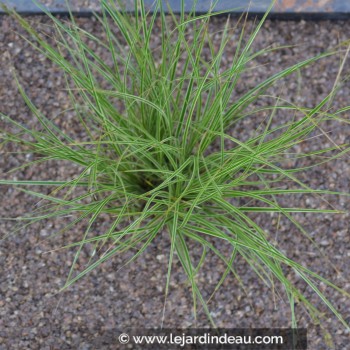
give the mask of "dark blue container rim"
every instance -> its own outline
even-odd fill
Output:
[[[311,6],[305,6],[310,3],[305,0],[297,0],[295,7],[288,7],[283,0],[277,0],[278,4],[278,10],[271,11],[268,17],[271,19],[286,20],[322,20],[326,19],[335,20],[345,20],[350,18],[350,1],[338,0],[329,0],[325,6],[321,6],[316,2]],[[0,0],[0,5],[4,3],[15,9],[20,14],[24,16],[45,15],[45,12],[35,5],[35,0]],[[248,17],[262,17],[272,0],[253,0],[248,13]],[[69,16],[69,12],[64,4],[66,0],[53,0],[52,5],[46,7],[48,11],[57,16]],[[222,0],[218,2],[218,11],[235,8],[239,8],[242,4],[242,0]],[[73,7],[71,13],[76,17],[90,17],[97,13],[101,12],[92,10],[86,6],[77,10]],[[197,9],[196,14],[204,14],[208,12],[210,5],[210,1],[204,0],[203,2],[198,1]],[[242,10],[233,10],[223,14],[217,16],[240,16],[247,11]],[[175,13],[179,14],[179,0],[164,0],[162,2],[169,1]],[[185,0],[186,8],[189,9],[194,0]],[[145,0],[146,6],[150,6],[155,0]],[[0,6],[0,15],[5,15],[6,13]]]

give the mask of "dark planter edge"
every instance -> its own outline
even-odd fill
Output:
[[[268,19],[275,20],[311,20],[315,21],[322,20],[345,20],[350,19],[350,12],[272,12],[268,15]],[[74,10],[70,12],[76,17],[93,17],[95,13],[100,14],[102,13],[99,11],[83,10],[75,11]],[[44,16],[45,12],[38,10],[32,11],[17,11],[20,15],[25,16]],[[65,10],[57,10],[55,9],[49,12],[55,16],[69,17],[70,15],[69,11]],[[214,16],[221,17],[225,17],[229,16],[233,17],[237,17],[241,16],[245,14],[245,12],[240,12],[235,11],[216,15]],[[248,18],[262,18],[264,14],[263,12],[248,12]],[[0,7],[0,17],[8,15]],[[198,11],[197,14],[206,14],[202,11]],[[175,15],[180,13],[175,11]]]

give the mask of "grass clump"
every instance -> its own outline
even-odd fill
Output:
[[[66,248],[75,249],[76,253],[64,290],[117,253],[132,253],[126,264],[137,259],[161,232],[168,233],[170,244],[165,294],[168,295],[174,256],[178,258],[192,288],[194,315],[200,305],[214,325],[207,301],[203,296],[196,279],[208,251],[214,253],[227,267],[215,290],[221,285],[229,272],[236,275],[235,260],[240,255],[271,288],[277,282],[284,288],[292,310],[292,324],[296,327],[295,304],[301,302],[316,321],[323,315],[288,276],[292,270],[310,287],[347,328],[346,322],[335,307],[318,287],[320,282],[341,293],[346,293],[326,279],[288,257],[253,218],[252,214],[269,213],[285,217],[303,233],[308,235],[294,217],[293,213],[340,213],[334,209],[291,208],[282,205],[280,197],[296,194],[321,196],[335,192],[311,188],[297,177],[298,172],[345,154],[348,150],[347,145],[337,145],[304,153],[286,153],[317,133],[324,134],[321,125],[326,122],[342,122],[341,113],[348,109],[332,110],[332,101],[340,83],[340,77],[331,92],[311,109],[269,95],[266,105],[257,104],[276,83],[318,60],[340,51],[324,53],[289,67],[256,84],[253,88],[240,94],[235,92],[252,59],[271,52],[270,48],[254,53],[253,44],[266,18],[267,13],[248,36],[242,31],[231,65],[225,66],[223,62],[232,29],[228,20],[218,43],[208,28],[213,12],[202,15],[180,13],[165,15],[160,1],[156,2],[154,14],[147,12],[142,1],[135,1],[135,13],[120,11],[113,1],[103,0],[101,14],[96,15],[105,30],[100,38],[79,28],[72,17],[70,21],[64,21],[50,15],[56,31],[56,44],[52,45],[23,18],[13,14],[32,37],[31,43],[57,65],[65,75],[72,104],[85,135],[84,139],[76,139],[61,130],[49,116],[45,116],[31,101],[18,82],[20,92],[33,115],[38,119],[40,127],[33,130],[3,115],[1,116],[18,131],[2,130],[4,142],[15,142],[29,150],[39,158],[25,167],[52,160],[65,161],[78,165],[82,173],[65,181],[0,181],[4,185],[16,185],[43,201],[28,220],[29,224],[46,219],[76,215],[65,227],[66,231],[81,221],[88,221],[88,227],[81,238],[67,244]],[[261,126],[248,138],[233,137],[231,131],[243,118],[260,118]],[[77,271],[79,257],[85,246],[92,246],[93,253],[87,266]],[[106,231],[91,230],[94,224],[105,213],[113,220]],[[308,166],[288,167],[285,160],[316,159],[324,155],[323,159]],[[87,40],[109,52],[111,62],[106,62],[87,45]],[[203,256],[196,262],[190,253],[194,243],[203,247]],[[224,254],[213,242],[213,238],[231,247],[231,255]],[[279,112],[292,115],[286,122],[274,124],[274,118]],[[32,190],[30,186],[45,186],[52,191],[48,194]],[[151,47],[151,37],[159,35],[160,45]],[[160,32],[155,33],[155,23],[159,23]]]

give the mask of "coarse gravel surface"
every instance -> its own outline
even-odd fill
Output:
[[[61,218],[35,224],[10,235],[0,243],[0,349],[118,349],[115,338],[117,331],[132,327],[159,327],[162,319],[169,242],[165,234],[161,234],[137,261],[121,269],[124,260],[116,256],[61,294],[56,293],[64,283],[74,256],[74,250],[56,250],[74,237],[81,237],[84,227],[84,223],[53,239],[48,239],[51,233],[59,231],[65,224]],[[12,18],[1,16],[0,24],[0,112],[34,128],[36,123],[19,95],[12,73],[14,68],[19,79],[32,100],[45,114],[56,118],[57,124],[69,133],[79,135],[79,125],[71,111],[59,114],[70,107],[65,89],[65,81],[60,71],[41,54],[36,51],[21,36],[28,37]],[[350,288],[350,242],[348,214],[302,215],[297,214],[297,218],[319,246],[319,251],[288,222],[282,220],[277,230],[277,217],[262,216],[255,219],[279,242],[288,256],[310,267],[349,292]],[[299,61],[329,49],[350,38],[350,22],[322,21],[317,22],[293,21],[267,21],[254,44],[254,51],[268,46],[291,45],[260,58],[242,82],[242,87],[252,87],[263,78]],[[261,282],[242,259],[237,259],[235,266],[244,286],[244,291],[233,276],[228,276],[221,288],[210,303],[210,309],[218,327],[290,327],[290,314],[287,298],[282,292],[275,295]],[[311,108],[331,90],[338,73],[342,57],[338,55],[322,60],[288,79],[270,92]],[[196,322],[191,313],[191,292],[177,260],[173,269],[170,293],[167,300],[164,327],[209,326],[204,313],[200,311]],[[326,188],[345,192],[350,190],[350,159],[346,156],[299,175],[300,179],[314,188]],[[11,187],[0,186],[0,218],[16,217],[32,211],[35,200],[28,195]],[[19,179],[65,179],[73,176],[77,170],[67,164],[51,164],[15,172],[10,177]],[[350,334],[310,291],[304,291],[327,316],[322,326],[332,335],[335,350],[350,350]],[[210,255],[199,278],[205,297],[209,297],[225,268],[224,264]],[[297,306],[299,326],[308,328],[309,350],[328,349],[320,326],[314,324],[301,307]],[[0,149],[0,178],[9,177],[6,172],[31,159],[31,154],[14,154],[15,149]],[[320,288],[350,323],[350,299],[328,290],[322,284]],[[336,144],[350,143],[350,125],[343,123],[326,130]],[[334,100],[334,105],[339,108],[350,104],[350,81],[345,81]],[[312,198],[301,196],[288,199],[284,204],[290,206],[317,206],[319,202]],[[248,118],[231,130],[233,134],[243,135],[258,126],[257,122]],[[96,33],[101,33],[101,25],[93,19],[81,18],[76,21],[87,30]],[[349,212],[350,200],[345,197],[329,197],[328,200],[335,208]],[[0,233],[2,237],[14,231],[16,227],[14,221],[0,220]],[[238,36],[233,34],[225,57],[229,65]],[[212,20],[211,29],[214,33],[224,27],[226,18],[222,17]],[[36,28],[50,23],[43,17],[28,17]],[[315,138],[309,148],[331,144],[328,138]],[[350,65],[346,62],[342,76],[350,74]],[[248,20],[248,29],[254,25],[254,20]],[[328,255],[329,261],[319,257],[323,254]],[[7,126],[0,119],[0,129]],[[201,254],[200,250],[194,247],[194,254]],[[96,48],[98,54],[103,57],[104,52]],[[338,273],[330,266],[332,262]],[[349,112],[343,117],[349,119]],[[225,251],[223,243],[219,248]]]

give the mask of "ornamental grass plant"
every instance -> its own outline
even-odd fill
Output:
[[[39,126],[35,130],[1,113],[6,126],[1,132],[2,144],[12,143],[36,156],[13,172],[53,160],[78,166],[80,173],[64,181],[50,180],[1,180],[0,185],[11,185],[37,198],[39,202],[30,214],[17,220],[25,226],[58,217],[66,223],[63,231],[51,232],[53,236],[69,231],[76,224],[86,221],[87,229],[79,237],[71,236],[64,248],[75,250],[75,256],[62,291],[117,254],[126,254],[125,265],[135,261],[162,232],[168,236],[167,267],[164,308],[164,318],[174,259],[180,261],[192,291],[194,317],[200,308],[205,312],[211,324],[216,325],[208,304],[211,298],[205,298],[198,285],[197,277],[210,251],[227,266],[213,292],[222,285],[228,274],[232,274],[240,281],[235,265],[238,255],[273,292],[277,284],[290,304],[293,328],[297,326],[296,303],[302,304],[316,322],[325,317],[290,276],[294,274],[320,299],[345,327],[350,328],[343,317],[321,289],[320,284],[348,296],[347,292],[307,267],[290,258],[259,223],[257,216],[267,214],[285,218],[313,245],[318,245],[297,220],[295,214],[338,214],[342,212],[327,202],[327,195],[348,196],[331,190],[312,188],[298,177],[300,173],[347,154],[349,146],[335,141],[324,129],[325,125],[347,123],[345,116],[350,107],[335,109],[332,103],[344,80],[344,64],[348,54],[346,43],[275,73],[244,92],[238,92],[241,79],[251,67],[250,63],[260,57],[274,54],[275,47],[254,51],[254,42],[269,12],[247,33],[244,24],[234,53],[227,53],[226,46],[236,28],[231,23],[244,22],[245,18],[228,20],[223,31],[211,34],[209,26],[212,16],[226,13],[211,11],[205,14],[185,13],[183,0],[181,14],[166,13],[161,2],[157,0],[151,13],[141,1],[135,1],[135,11],[125,11],[113,1],[103,0],[101,13],[95,15],[105,31],[98,35],[87,32],[77,25],[72,15],[68,21],[48,14],[55,29],[55,45],[50,44],[46,34],[36,31],[26,19],[11,13],[31,36],[30,44],[55,63],[64,74],[72,108],[81,127],[83,136],[78,140],[60,129],[52,116],[43,114],[31,101],[16,75],[19,91]],[[327,57],[340,54],[343,58],[332,89],[313,107],[300,106],[270,92],[271,88],[283,83],[284,79]],[[323,204],[319,208],[285,206],[285,199],[294,195],[313,196]],[[258,126],[248,137],[232,132],[237,124],[246,119],[257,119]],[[332,145],[304,152],[294,150],[317,137],[323,137]],[[88,45],[89,41],[109,52],[110,61],[104,60]],[[99,231],[94,225],[107,214],[112,224],[104,231]],[[80,264],[80,254],[86,249],[91,252],[88,264]],[[217,240],[229,247],[230,255],[217,248]],[[198,258],[192,255],[193,246],[201,246],[202,255]],[[223,60],[228,54],[233,55],[231,64],[223,64]],[[154,46],[151,39],[156,35],[160,45]],[[155,32],[155,23],[160,23],[160,32]],[[289,118],[277,119],[282,114]]]

